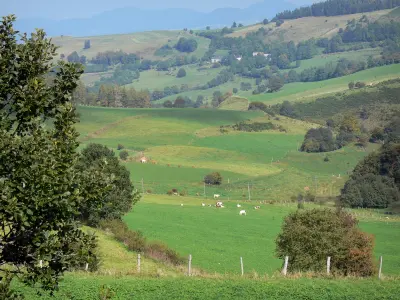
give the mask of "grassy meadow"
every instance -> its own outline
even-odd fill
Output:
[[[65,280],[60,284],[60,292],[56,293],[56,299],[68,299],[85,300],[106,299],[99,296],[105,295],[104,290],[112,292],[112,299],[149,299],[153,300],[174,299],[266,299],[276,300],[299,299],[303,300],[354,299],[395,299],[400,292],[400,288],[396,280],[381,281],[368,279],[344,279],[338,280],[311,278],[292,279],[274,278],[236,278],[232,279],[222,278],[189,278],[185,277],[171,278],[162,278],[99,276],[94,276],[82,274],[72,274],[66,276]],[[55,299],[45,295],[38,296],[34,290],[24,288],[23,290],[28,299]]]
[[[293,102],[298,101],[308,101],[328,94],[342,91],[348,89],[348,83],[352,81],[362,81],[368,84],[375,84],[382,81],[400,77],[399,76],[400,72],[400,64],[392,64],[394,65],[389,65],[365,70],[345,76],[317,82],[298,82],[287,84],[279,91],[275,93],[270,93],[248,96],[249,101],[260,101],[272,104],[280,103],[286,100]]]
[[[254,203],[234,200],[224,202],[225,209],[218,209],[208,204],[215,204],[214,200],[208,199],[204,200],[185,197],[145,195],[143,199],[137,204],[132,212],[125,216],[124,221],[133,229],[140,230],[150,239],[162,240],[185,257],[192,253],[194,266],[211,273],[219,273],[240,274],[240,263],[239,258],[243,257],[246,274],[256,272],[261,275],[266,274],[271,275],[280,270],[283,262],[275,257],[275,240],[280,230],[283,218],[291,212],[296,210],[296,204],[261,204],[261,209],[255,211]],[[400,249],[400,219],[392,217],[388,221],[381,212],[375,212],[371,210],[352,210],[360,220],[360,227],[365,231],[375,236],[375,256],[377,262],[379,255],[384,257],[384,262],[383,274],[388,275],[400,275],[400,258],[396,249]],[[240,209],[244,209],[248,212],[246,216],[239,216]],[[306,208],[321,207],[316,204],[306,204]],[[237,202],[241,204],[241,208],[236,207]],[[203,207],[200,203],[204,203],[208,206]]]
[[[166,44],[175,45],[180,37],[193,37],[187,32],[177,30],[175,31],[162,30],[158,31],[154,31],[140,32],[128,34],[122,34],[98,36],[80,37],[63,36],[59,37],[53,37],[52,40],[58,47],[59,45],[58,53],[67,56],[76,50],[80,56],[84,55],[89,59],[95,57],[98,52],[115,51],[121,50],[128,53],[134,53],[146,59],[159,60],[165,58],[153,55],[155,54],[153,53],[162,46]],[[191,54],[201,58],[208,49],[210,41],[205,38],[192,36],[194,37],[198,43],[198,47],[196,51]],[[91,49],[83,49],[84,41],[89,39],[91,42]],[[179,52],[175,50],[166,58],[179,54]]]

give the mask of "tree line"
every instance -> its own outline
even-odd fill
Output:
[[[328,16],[345,15],[359,13],[376,11],[379,10],[395,8],[395,7],[400,6],[400,0],[377,0],[373,1],[369,0],[330,0],[323,2],[315,3],[310,6],[303,7],[297,8],[293,10],[287,10],[281,13],[278,13],[273,20],[273,21],[281,19],[294,19],[313,16],[317,17],[324,16]]]

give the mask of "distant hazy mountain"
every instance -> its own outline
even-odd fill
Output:
[[[164,30],[188,28],[203,28],[207,26],[216,27],[229,26],[234,22],[248,24],[263,20],[265,18],[272,18],[277,13],[287,9],[292,9],[297,7],[291,3],[276,1],[273,6],[266,2],[257,3],[245,9],[233,8],[223,8],[217,9],[209,13],[198,12],[186,9],[178,9],[150,10],[128,7],[105,12],[86,19],[70,19],[57,21],[53,20],[39,18],[25,19],[19,19],[16,24],[17,29],[23,32],[31,32],[36,28],[43,28],[51,36],[67,35],[76,36],[85,36],[126,33],[153,30]]]

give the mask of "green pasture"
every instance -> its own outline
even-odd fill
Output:
[[[396,280],[390,280],[380,281],[376,279],[342,279],[336,280],[316,278],[285,279],[281,277],[273,278],[258,278],[255,273],[254,277],[240,278],[211,278],[183,277],[171,278],[163,277],[159,278],[127,276],[123,277],[111,276],[97,276],[81,274],[68,274],[65,279],[60,285],[60,291],[56,293],[55,298],[65,300],[69,299],[84,300],[93,300],[100,299],[100,292],[102,287],[112,291],[114,300],[137,299],[161,300],[168,299],[203,299],[207,300],[214,299],[260,299],[283,300],[291,299],[308,300],[326,300],[335,299],[339,300],[352,299],[395,299],[400,292],[400,287]],[[25,293],[28,299],[55,299],[46,295],[38,296],[35,290],[24,288],[18,284],[17,289]]]
[[[208,68],[204,70],[198,70],[198,65],[187,65],[182,67],[186,71],[187,76],[180,78],[176,77],[178,71],[181,67],[176,67],[176,70],[172,72],[170,76],[168,72],[162,71],[153,70],[145,71],[140,73],[140,78],[129,85],[126,86],[130,87],[134,87],[136,90],[147,89],[152,91],[157,90],[164,90],[165,87],[178,86],[179,88],[183,84],[187,84],[189,88],[192,88],[199,85],[204,85],[213,78],[217,76],[224,68]]]
[[[198,95],[202,95],[207,98],[211,103],[212,96],[215,91],[219,91],[224,94],[228,92],[232,93],[233,88],[237,88],[239,91],[237,95],[241,97],[247,97],[251,96],[252,90],[256,87],[254,79],[239,77],[241,76],[235,76],[233,81],[230,81],[218,86],[204,90],[196,90],[179,93],[179,94],[166,97],[155,102],[158,103],[162,103],[167,100],[174,101],[177,97],[179,95],[182,96],[186,96],[192,99],[192,100],[196,100]],[[253,89],[249,91],[240,91],[240,86],[241,82],[251,83]],[[208,81],[212,80],[215,76],[210,78],[209,76]],[[221,71],[221,68],[216,69]]]
[[[194,196],[204,196],[204,187],[202,181],[205,175],[218,170],[224,178],[221,186],[206,186],[206,195],[221,194],[222,199],[247,199],[250,190],[252,200],[285,202],[302,191],[305,186],[314,186],[317,180],[316,192],[317,196],[327,196],[336,195],[344,184],[348,171],[352,169],[360,159],[375,149],[372,145],[365,151],[355,147],[349,147],[326,154],[311,154],[298,152],[306,130],[317,125],[283,117],[278,120],[265,116],[260,112],[220,110],[188,109],[114,109],[87,107],[79,107],[78,111],[81,116],[81,121],[77,126],[83,145],[93,142],[103,144],[115,150],[118,156],[117,145],[122,144],[131,156],[125,164],[131,173],[131,177],[136,187],[145,192],[163,194],[174,188],[187,195]],[[287,133],[274,130],[257,133],[238,132],[231,130],[223,134],[218,127],[222,125],[230,125],[249,119],[260,122],[272,122],[285,128]],[[140,151],[149,159],[149,164],[142,164],[138,162]],[[340,173],[340,179],[332,180],[332,175],[339,177]],[[329,156],[329,162],[324,161],[325,156]]]
[[[273,93],[268,93],[257,95],[253,95],[248,97],[250,101],[259,101],[266,102],[269,104],[273,104],[280,103],[286,100],[291,101],[305,101],[331,93],[342,91],[348,89],[348,83],[351,81],[361,81],[373,84],[382,81],[399,77],[400,71],[400,64],[392,64],[394,65],[383,66],[365,70],[350,75],[318,82],[296,82],[285,85],[279,92]]]
[[[173,196],[156,196],[146,195],[124,219],[130,228],[142,231],[148,239],[162,240],[185,257],[192,253],[194,266],[211,273],[220,273],[240,274],[240,267],[239,258],[243,257],[246,273],[272,274],[281,268],[282,261],[275,257],[275,240],[280,230],[284,217],[297,208],[295,204],[280,205],[272,204],[256,204],[262,207],[258,210],[254,210],[255,203],[237,200],[231,201],[225,200],[223,209],[215,208],[215,199],[201,199]],[[384,256],[384,275],[400,275],[400,257],[397,250],[400,246],[400,220],[393,217],[387,220],[382,212],[377,212],[362,210],[368,216],[360,218],[360,225],[363,230],[374,235],[376,239],[375,257]],[[247,216],[239,216],[239,210],[246,209]],[[311,208],[319,206],[314,204],[306,204],[306,208]],[[241,204],[241,208],[236,207],[237,202]],[[205,208],[200,203],[206,203]]]
[[[367,61],[368,57],[371,56],[376,57],[374,56],[379,56],[382,50],[381,48],[368,48],[366,49],[337,53],[327,54],[323,54],[316,56],[311,59],[306,60],[302,60],[299,68],[295,68],[294,70],[299,73],[306,69],[314,67],[324,67],[327,63],[331,63],[335,64],[341,59],[346,59],[354,61]]]

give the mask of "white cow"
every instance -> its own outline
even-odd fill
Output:
[[[260,209],[260,206],[256,206],[256,207],[253,208],[257,210]]]
[[[221,197],[220,196],[220,194],[214,194],[214,199]]]
[[[239,204],[237,204],[237,208],[241,208],[241,205]]]
[[[181,204],[181,207],[185,206],[183,205],[185,204]]]
[[[216,207],[219,208],[223,208],[224,207],[222,202],[221,201],[217,201],[219,202],[216,202]]]
[[[206,206],[205,203],[202,203],[202,207],[205,207]]]
[[[246,215],[246,211],[245,210],[241,210],[239,213],[239,215]]]

